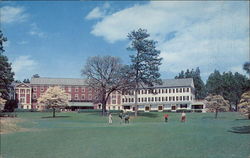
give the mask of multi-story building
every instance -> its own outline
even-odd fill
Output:
[[[160,85],[155,85],[154,87],[150,87],[144,86],[139,88],[138,95],[138,110],[141,111],[159,111],[168,110],[175,111],[179,109],[191,109],[193,103],[195,99],[194,91],[195,89],[194,85],[193,80],[192,78],[188,78],[186,79],[167,79],[162,81],[164,82]],[[134,110],[135,99],[134,98],[134,92],[132,91],[127,93],[122,97],[122,102],[124,109],[130,110]]]
[[[21,109],[32,109],[32,90],[30,84],[26,83],[16,83],[14,84],[15,94],[15,99],[19,100],[18,101],[18,108]]]
[[[31,78],[31,84],[26,84],[22,83],[15,86],[16,96],[19,101],[19,108],[28,109],[44,109],[45,107],[37,103],[37,99],[51,86],[60,86],[68,95],[69,100],[69,104],[68,108],[72,110],[79,109],[101,109],[101,104],[94,104],[93,102],[95,95],[95,90],[90,87],[88,87],[84,79],[57,78],[46,78],[40,77],[38,78]],[[139,88],[138,95],[138,110],[143,111],[159,111],[168,110],[175,111],[179,109],[204,109],[203,105],[195,103],[195,98],[194,91],[195,89],[192,77],[187,79],[173,79],[163,80],[163,84],[152,87],[148,87],[144,86]],[[111,93],[108,100],[107,105],[107,110],[122,110],[133,111],[135,103],[134,95],[134,91],[130,91],[123,94],[116,92]]]

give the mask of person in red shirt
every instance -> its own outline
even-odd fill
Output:
[[[168,116],[169,118],[168,114],[165,114],[164,116],[165,122],[168,122]]]

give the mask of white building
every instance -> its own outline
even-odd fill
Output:
[[[182,109],[189,110],[194,110],[194,108],[199,109],[195,106],[191,106],[195,101],[195,95],[194,93],[195,89],[194,85],[193,80],[192,78],[187,78],[185,79],[169,79],[163,80],[163,84],[161,85],[156,85],[153,87],[142,87],[138,88],[140,89],[138,93],[138,110],[141,111],[162,111],[164,110],[171,111],[184,110]],[[125,110],[130,111],[134,111],[134,107],[135,101],[134,96],[134,92],[128,92],[122,96],[122,105]],[[203,105],[202,108],[204,108]]]

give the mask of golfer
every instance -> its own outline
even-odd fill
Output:
[[[183,112],[182,111],[181,118],[181,122],[185,122],[186,120],[186,114]]]
[[[108,120],[109,124],[112,124],[112,114],[110,113],[108,117]]]

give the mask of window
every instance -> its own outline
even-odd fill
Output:
[[[162,93],[164,93],[164,89],[162,89]]]
[[[140,90],[138,90],[138,94],[140,94]]]
[[[187,104],[180,104],[180,108],[187,108]]]
[[[189,92],[189,88],[187,88],[187,92]]]
[[[180,93],[182,93],[182,88],[180,88]]]
[[[165,101],[164,98],[165,97],[162,97],[162,101]]]
[[[20,93],[23,94],[25,94],[25,89],[21,89]]]
[[[83,101],[85,99],[85,95],[82,95],[81,99],[82,98]]]
[[[155,97],[155,102],[157,102],[157,97]]]
[[[189,96],[187,96],[187,100],[189,100]]]
[[[180,100],[179,99],[178,95],[177,97],[176,95],[176,101]]]
[[[131,98],[128,99],[129,103],[131,102]]]
[[[173,90],[173,93],[175,93],[175,89],[171,89]]]
[[[180,101],[182,101],[182,96],[180,96]]]
[[[134,102],[134,98],[131,98],[131,102]]]
[[[30,94],[30,90],[28,88],[26,91],[27,94]]]
[[[175,101],[175,97],[173,97],[173,101]]]
[[[183,100],[184,102],[186,98],[187,97],[183,96]]]
[[[34,87],[33,90],[35,92],[38,90],[36,89],[38,88]]]
[[[89,101],[90,100],[92,100],[92,95],[90,93],[88,96]]]
[[[88,91],[92,91],[92,88],[90,87],[89,86]]]
[[[168,93],[168,89],[165,89],[165,93]]]
[[[180,89],[176,88],[176,93],[180,92],[178,90]]]
[[[171,93],[171,89],[169,89],[169,93]]]
[[[116,100],[112,100],[112,104],[116,104]],[[113,108],[114,108],[114,107],[113,106]]]
[[[172,97],[169,97],[169,101],[172,101]]]
[[[158,91],[159,95],[161,93],[161,89],[159,89]]]
[[[42,86],[40,89],[43,93],[44,89]]]
[[[165,97],[165,100],[168,101],[168,97]]]
[[[138,98],[138,102],[140,102],[140,98]]]
[[[161,97],[160,98],[159,96],[158,101],[161,101]]]
[[[37,97],[37,95],[35,94],[33,94],[33,98],[36,99]]]
[[[147,102],[147,98],[145,96],[144,101]]]
[[[25,98],[20,98],[20,103],[25,103]]]
[[[145,94],[147,94],[147,90],[145,90]]]
[[[75,99],[78,100],[78,94],[75,94]]]
[[[150,97],[148,97],[148,102],[150,102]]]
[[[75,91],[76,92],[78,92],[78,88],[76,86]]]
[[[128,99],[126,97],[125,102],[128,102]]]
[[[123,104],[125,101],[125,99],[123,97],[122,100]]]
[[[185,93],[185,88],[183,88],[183,92]]]
[[[154,97],[153,98],[152,96],[151,101],[154,102]]]
[[[83,86],[82,88],[82,92],[85,92],[85,88]]]

